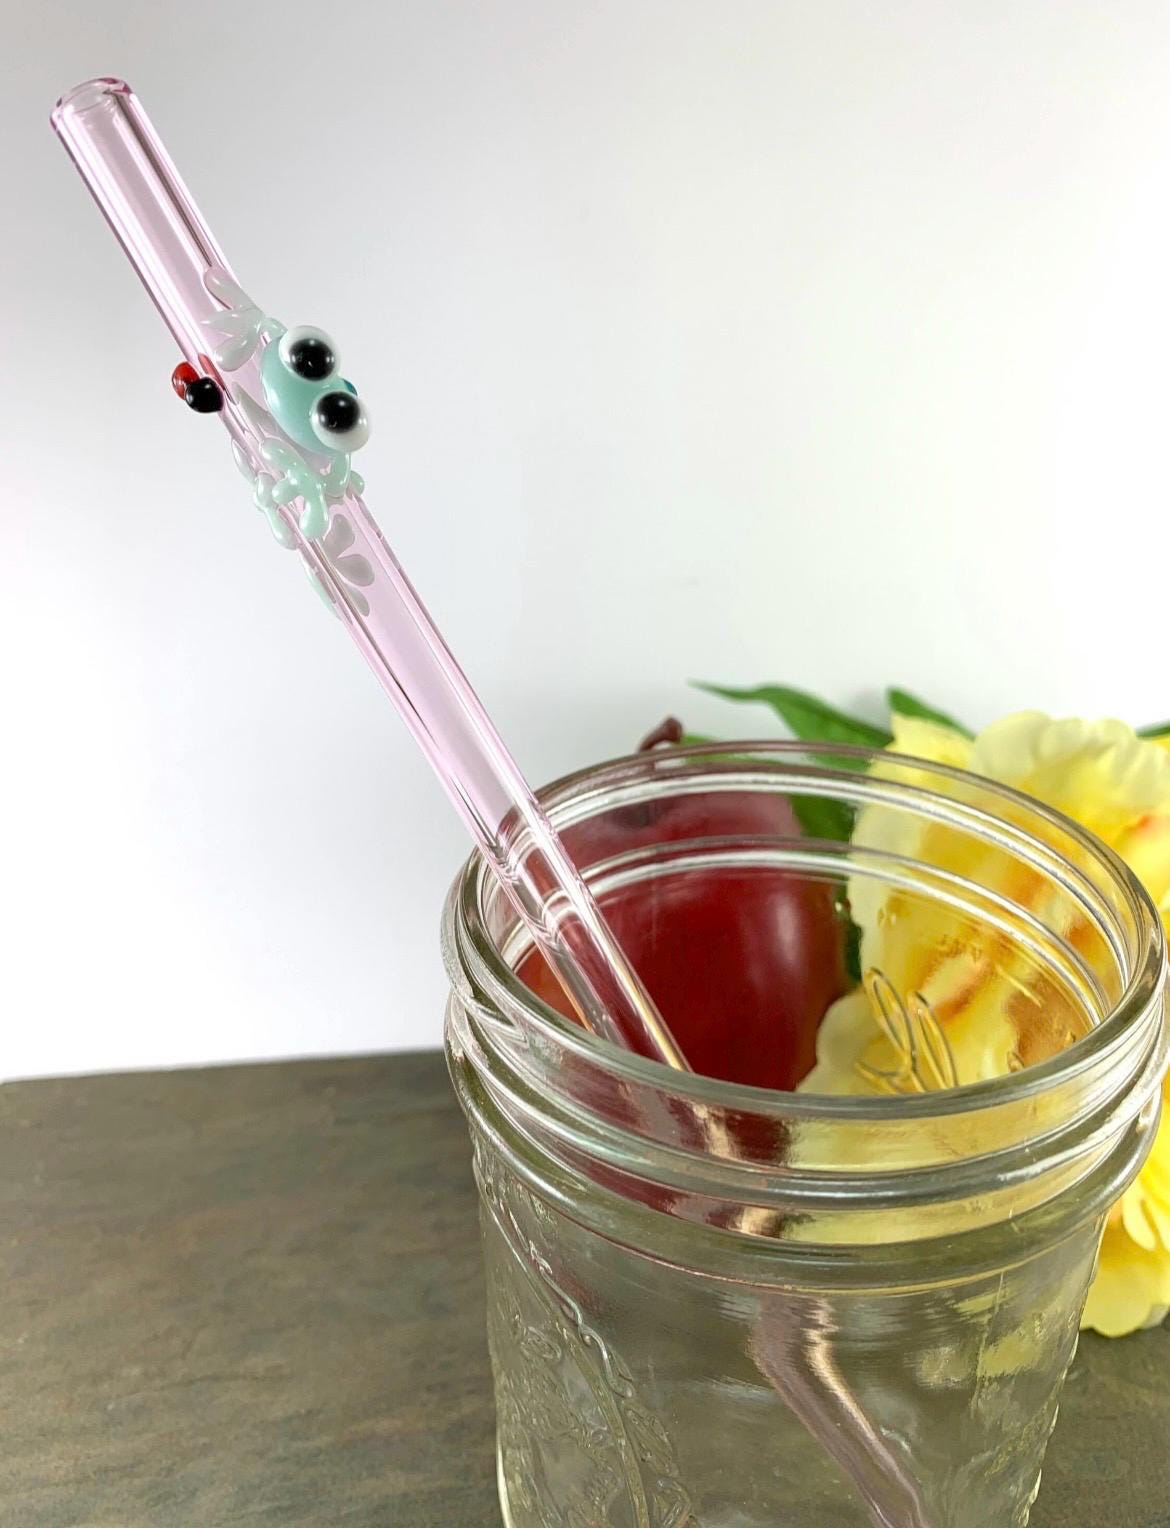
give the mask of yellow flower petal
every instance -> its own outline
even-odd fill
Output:
[[[1049,718],[1041,711],[1014,713],[988,726],[975,740],[969,766],[973,772],[1007,783],[1014,783],[1031,774],[1040,751],[1040,738],[1045,728],[1051,724]]]
[[[962,768],[968,767],[973,745],[969,738],[949,727],[926,719],[894,715],[892,722],[893,741],[890,746],[891,751],[936,763]]]
[[[1039,991],[1036,968],[1005,935],[958,937],[952,913],[865,875],[854,876],[848,888],[853,915],[862,933],[862,968],[881,971],[910,1010],[917,993],[925,996],[962,1083],[980,1080],[1050,1055],[1074,1038],[1085,1018],[1050,985]],[[1143,741],[1122,721],[1053,720],[1039,711],[1004,716],[972,741],[940,724],[916,718],[894,718],[892,752],[965,769],[1015,788],[1067,814],[1111,845],[1143,881],[1170,928],[1170,737]],[[1161,1319],[1170,1305],[1170,1123],[1162,1122],[1146,1164],[1108,1219],[1099,1266],[1082,1324],[1108,1335],[1120,1335]],[[1057,922],[1072,944],[1085,935],[1067,908],[1054,909],[1052,890],[1038,875],[1031,886],[1015,866],[966,835],[878,804],[860,812],[853,839],[859,855],[915,857],[1030,907],[1037,917]],[[899,1045],[900,1030],[882,1018],[861,989],[835,1003],[822,1022],[815,1066],[801,1087],[820,1092],[851,1094],[889,1090],[892,1077],[907,1076],[904,1051],[913,1048],[914,1035]],[[921,780],[891,761],[890,774],[937,789],[937,781],[924,771]]]
[[[1122,1228],[1108,1227],[1105,1232],[1096,1276],[1090,1290],[1081,1325],[1110,1337],[1123,1336],[1160,1321],[1170,1306],[1170,1255],[1138,1249]]]
[[[802,1090],[821,1093],[865,1095],[874,1093],[872,1085],[864,1080],[857,1069],[867,1049],[875,1040],[875,1028],[868,998],[863,990],[859,989],[836,1001],[824,1016],[817,1034],[817,1062],[801,1083]]]

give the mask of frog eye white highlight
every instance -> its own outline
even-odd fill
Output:
[[[336,373],[339,362],[337,347],[331,337],[323,330],[310,326],[296,326],[284,332],[279,341],[279,357],[289,371],[306,381],[325,381]]]

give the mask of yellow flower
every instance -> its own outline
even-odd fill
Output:
[[[1003,1074],[1059,1051],[1084,1031],[1084,1021],[1069,1000],[1036,991],[1034,969],[1008,936],[982,935],[978,942],[956,938],[953,914],[866,876],[850,884],[851,907],[862,936],[862,967],[887,979],[840,1000],[827,1013],[818,1036],[817,1062],[802,1088],[844,1095],[968,1083]],[[1038,711],[1006,716],[972,740],[946,726],[919,719],[895,718],[891,751],[961,768],[1015,788],[1063,812],[1097,834],[1131,866],[1170,925],[1170,740],[1146,741],[1120,721],[1053,720]],[[1084,1324],[1112,1336],[1161,1320],[1170,1304],[1170,1117],[1140,1174],[1108,1219],[1098,1275],[1085,1310]],[[877,806],[860,813],[853,839],[858,848],[910,854],[1043,911],[1044,882],[1022,883],[1028,873],[993,850],[981,854],[967,835]],[[1065,933],[1076,944],[1081,931],[1073,927]]]
[[[1166,1111],[1152,1150],[1138,1177],[1108,1216],[1096,1277],[1088,1297],[1081,1324],[1108,1336],[1121,1336],[1141,1328],[1160,1324],[1170,1309],[1170,1111]]]

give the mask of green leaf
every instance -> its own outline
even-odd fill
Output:
[[[860,929],[852,919],[850,905],[847,897],[842,890],[836,899],[834,908],[842,928],[842,953],[847,976],[855,983],[860,983],[862,976],[861,949],[862,938]]]
[[[806,836],[838,842],[848,842],[852,835],[855,816],[854,809],[846,802],[830,798],[792,795],[788,799],[803,832]]]
[[[929,705],[908,691],[895,687],[887,689],[887,697],[891,713],[895,715],[925,720],[952,729],[968,739],[974,738],[974,734],[964,725],[951,716]]]
[[[684,733],[680,741],[680,746],[687,746],[705,744],[710,744],[716,740],[710,736],[690,733]]]
[[[1142,738],[1151,739],[1159,738],[1170,735],[1170,720],[1149,725],[1136,729],[1137,735]]]
[[[884,749],[892,740],[892,733],[863,720],[850,716],[812,695],[790,687],[767,685],[743,689],[693,681],[696,688],[732,701],[764,703],[774,710],[796,738],[806,742],[855,745]]]
[[[831,798],[793,795],[788,798],[803,832],[806,836],[847,843],[851,838],[855,819],[855,810],[849,803]],[[685,734],[680,741],[682,745],[711,743],[716,740],[704,735]]]

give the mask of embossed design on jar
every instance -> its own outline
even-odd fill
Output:
[[[551,1236],[555,1218],[550,1208],[476,1142],[475,1169],[483,1204],[510,1256],[505,1267],[488,1265],[488,1331],[495,1381],[501,1466],[515,1528],[537,1523],[546,1528],[607,1528],[616,1523],[641,1528],[697,1528],[690,1497],[680,1479],[672,1441],[660,1420],[641,1402],[629,1370],[557,1277],[537,1238]]]
[[[893,1050],[896,1065],[886,1071],[859,1061],[855,1064],[855,1072],[883,1092],[909,1094],[956,1087],[959,1083],[957,1068],[946,1032],[930,1004],[921,992],[913,992],[907,1000],[901,996],[882,970],[872,966],[864,975],[863,984],[875,1021]]]

